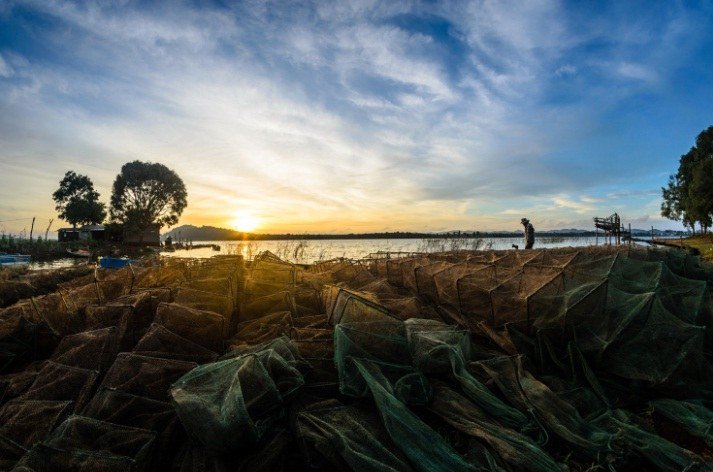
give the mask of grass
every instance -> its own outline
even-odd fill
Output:
[[[101,243],[94,241],[75,241],[66,243],[55,240],[44,240],[40,237],[31,239],[17,237],[0,233],[0,253],[11,253],[28,254],[32,256],[33,260],[49,259],[64,256],[66,256],[66,249],[75,249],[88,247],[93,248],[98,247]]]
[[[684,244],[694,248],[700,252],[701,258],[709,262],[713,263],[713,234],[706,234],[704,235],[698,235],[689,237],[683,240]]]
[[[227,255],[243,255],[246,260],[252,260],[256,255],[264,250],[269,250],[283,260],[299,264],[308,264],[322,262],[329,259],[348,256],[338,248],[334,248],[323,244],[319,241],[291,240],[284,240],[272,245],[270,241],[257,241],[241,242],[227,245],[224,250]],[[492,243],[478,238],[464,238],[429,238],[418,241],[416,246],[408,250],[409,252],[424,253],[460,251],[488,250],[492,248]],[[405,249],[396,248],[391,251],[387,246],[383,252],[398,252]],[[351,257],[363,257],[356,255],[351,255]]]
[[[417,248],[416,252],[430,253],[435,252],[445,252],[487,250],[491,249],[493,243],[486,243],[482,238],[430,238],[426,239],[422,239]]]

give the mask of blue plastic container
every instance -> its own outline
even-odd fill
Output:
[[[99,261],[99,265],[103,268],[114,269],[118,269],[126,266],[131,263],[131,259],[125,258],[101,257]]]
[[[30,263],[31,257],[30,255],[14,254],[0,254],[0,265],[5,266],[18,266],[27,265]]]

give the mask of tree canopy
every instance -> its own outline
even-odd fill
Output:
[[[70,223],[75,227],[79,224],[101,224],[106,216],[106,212],[104,203],[98,202],[99,194],[94,188],[93,183],[90,178],[84,175],[77,174],[73,171],[68,171],[60,182],[59,187],[53,194],[53,199],[56,204],[56,209],[60,218]]]
[[[663,202],[661,206],[661,212],[662,216],[678,221],[682,221],[683,225],[694,230],[697,222],[705,233],[713,221],[713,125],[699,134],[693,147],[685,154],[680,157],[678,170],[675,174],[670,176],[667,186],[662,188]]]
[[[137,161],[133,161],[123,165],[113,184],[110,213],[113,220],[141,231],[154,224],[171,226],[177,223],[180,216],[187,204],[187,194],[185,186],[181,178],[172,170],[162,164]]]

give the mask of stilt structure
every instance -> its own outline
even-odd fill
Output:
[[[604,231],[604,238],[610,245],[612,242],[612,238],[614,238],[618,246],[621,242],[621,238],[623,230],[619,215],[616,213],[606,218],[594,217],[593,219],[596,228]]]

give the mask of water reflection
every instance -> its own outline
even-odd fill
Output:
[[[219,252],[209,248],[176,251],[162,254],[171,257],[207,258],[219,254],[240,254],[247,259],[251,259],[260,252],[268,250],[285,260],[298,263],[311,263],[341,257],[357,259],[379,251],[398,252],[434,252],[443,250],[466,249],[492,249],[496,250],[511,249],[513,244],[523,247],[522,238],[509,237],[503,238],[463,239],[393,239],[319,240],[259,241],[201,241],[200,244],[215,244],[221,247]],[[602,244],[602,238],[588,237],[543,237],[536,241],[535,248],[577,247]]]
[[[45,261],[31,261],[28,267],[31,270],[54,269],[70,267],[87,264],[87,259],[69,258],[62,258],[53,260]]]

